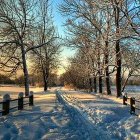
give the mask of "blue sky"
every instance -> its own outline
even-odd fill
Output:
[[[64,37],[66,36],[64,32],[65,29],[63,25],[65,23],[65,19],[67,18],[62,17],[62,16],[59,11],[58,9],[58,5],[62,3],[64,1],[62,0],[52,0],[53,11],[53,15],[54,19],[53,18],[54,22],[55,26],[56,26],[60,36]],[[75,51],[71,49],[66,46],[63,48],[63,50],[61,54],[62,61],[61,64],[66,66],[67,64],[67,58],[74,55]],[[60,69],[63,71],[62,69],[64,68]]]
[[[63,29],[64,31],[63,25],[64,21],[64,17],[62,17],[58,9],[58,5],[62,3],[64,1],[62,0],[52,0],[53,10],[54,22],[55,24],[58,28],[59,34],[63,36],[64,34]]]

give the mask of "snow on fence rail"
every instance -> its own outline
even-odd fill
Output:
[[[127,95],[123,95],[123,105],[129,105],[130,107],[130,114],[134,114],[138,116],[139,114],[140,116],[140,100],[136,99],[133,97],[127,97]],[[129,101],[129,102],[128,103],[128,101]]]
[[[2,113],[2,116],[7,115],[9,114],[10,110],[16,109],[21,110],[23,110],[24,106],[29,104],[29,106],[33,106],[34,102],[33,97],[33,92],[31,91],[29,96],[27,96],[23,97],[24,94],[22,92],[20,93],[19,94],[17,99],[11,99],[9,94],[5,94],[3,97],[3,101],[1,102],[0,103],[1,107],[2,105],[2,110],[0,110],[0,113]],[[13,107],[10,107],[10,103],[12,102],[16,102],[14,101],[18,101],[18,105]],[[29,101],[28,102],[24,102],[24,99],[29,99]]]

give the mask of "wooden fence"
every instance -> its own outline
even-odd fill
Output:
[[[3,97],[3,101],[1,103],[0,101],[0,105],[2,105],[2,110],[0,110],[0,113],[2,113],[2,115],[8,115],[11,109],[12,111],[14,109],[23,110],[24,106],[26,105],[33,106],[34,105],[34,101],[33,92],[32,93],[31,91],[29,96],[25,96],[24,98],[23,94],[24,95],[21,91],[21,94],[20,92],[17,99],[11,99],[9,94],[5,94]],[[19,102],[16,104],[19,104],[13,107],[10,107],[10,106],[12,102],[16,102],[15,101]],[[24,99],[29,99],[28,102],[24,102]]]
[[[129,105],[130,107],[130,114],[134,114],[138,116],[139,114],[140,116],[140,100],[135,99],[134,97],[127,97],[127,95],[124,95],[123,98],[123,105]],[[137,112],[139,113],[136,113]]]

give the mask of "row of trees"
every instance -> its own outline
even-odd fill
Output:
[[[116,81],[116,85],[117,97],[121,96],[121,94],[125,87],[127,83],[129,78],[133,76],[139,76],[140,68],[140,45],[139,47],[140,39],[140,1],[136,0],[81,0],[65,0],[60,7],[61,15],[68,17],[65,25],[66,25],[68,36],[66,43],[71,47],[78,49],[77,55],[70,60],[71,63],[66,72],[63,76],[64,81],[70,84],[70,83],[79,88],[89,85],[88,86],[92,92],[92,83],[94,86],[94,91],[97,92],[97,82],[99,86],[99,93],[102,93],[103,81],[104,79],[107,93],[109,96],[111,93],[111,84],[110,77],[115,77]]]
[[[0,84],[15,84],[15,82],[8,77],[4,75],[0,74]]]
[[[13,78],[12,79],[5,75],[0,74],[0,86],[9,85],[9,84],[12,85],[24,86],[24,75],[21,75],[17,77]],[[29,74],[29,84],[32,86],[43,87],[44,85],[44,83],[42,79],[42,75],[38,74]],[[57,74],[51,73],[50,72],[48,79],[48,87],[53,87],[59,85],[60,85],[59,79]]]
[[[10,75],[22,69],[24,76],[25,94],[28,95],[29,93],[29,68],[33,74],[37,73],[41,73],[43,84],[44,82],[44,89],[46,92],[48,85],[48,79],[49,75],[58,65],[58,60],[57,56],[59,55],[60,51],[60,46],[58,40],[58,36],[54,25],[53,24],[51,12],[50,1],[48,0],[0,0],[0,70],[4,73],[9,73]]]

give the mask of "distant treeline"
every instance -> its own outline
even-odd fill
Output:
[[[2,75],[0,73],[0,84],[15,84],[15,80],[11,80],[8,76]]]
[[[24,76],[22,75],[16,78],[9,78],[8,76],[0,74],[0,84],[13,84],[21,86],[24,86]],[[32,75],[30,75],[30,81],[29,81],[31,86],[38,86],[42,87],[43,86],[43,82],[40,76]],[[51,74],[49,78],[48,85],[48,86],[52,87],[54,86],[61,85],[58,78],[56,74]]]

